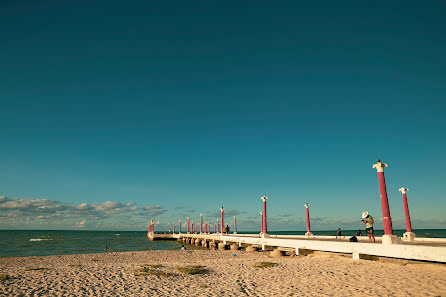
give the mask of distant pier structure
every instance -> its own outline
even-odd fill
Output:
[[[260,215],[259,234],[240,234],[237,229],[237,219],[234,215],[234,234],[225,234],[224,217],[224,207],[220,207],[220,217],[214,225],[214,232],[210,233],[210,227],[207,222],[203,231],[203,214],[200,214],[200,231],[195,233],[192,221],[192,232],[189,228],[190,218],[187,218],[187,233],[181,233],[181,220],[179,220],[179,232],[175,234],[175,222],[172,226],[173,232],[169,234],[156,234],[155,229],[155,221],[151,220],[148,226],[147,238],[151,240],[174,240],[201,245],[206,248],[217,247],[222,250],[227,249],[236,250],[244,248],[248,251],[263,250],[277,250],[279,254],[284,253],[297,255],[314,251],[319,251],[351,254],[354,260],[376,256],[401,259],[429,261],[446,263],[446,238],[426,238],[416,237],[412,229],[407,198],[407,188],[403,187],[399,189],[403,197],[403,203],[406,222],[406,231],[401,238],[394,234],[385,179],[383,169],[389,166],[379,160],[373,167],[377,170],[384,229],[384,235],[376,238],[376,243],[369,243],[366,236],[358,236],[358,242],[351,242],[347,239],[335,240],[336,236],[323,236],[315,235],[311,232],[310,223],[309,204],[305,202],[307,229],[305,235],[272,235],[267,233],[266,196],[261,196],[262,204]]]

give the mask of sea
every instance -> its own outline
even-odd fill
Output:
[[[82,231],[60,230],[0,230],[0,257],[42,256],[93,253],[136,251],[159,250],[177,250],[181,248],[181,243],[174,241],[149,241],[146,236],[147,231]],[[446,238],[446,229],[419,229],[414,231],[418,237]],[[270,231],[269,234],[276,235],[303,235],[306,231]],[[329,231],[311,231],[316,235],[336,235],[336,230]],[[352,236],[356,234],[357,230],[343,230],[341,235],[348,236]],[[394,233],[401,236],[406,230],[394,230]],[[382,236],[383,230],[375,230],[375,236]],[[255,234],[259,232],[247,232],[239,231],[240,234]],[[201,248],[192,246],[188,248]]]

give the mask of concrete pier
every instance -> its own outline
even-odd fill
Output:
[[[408,189],[404,187],[398,189],[402,192],[407,231],[402,238],[394,234],[390,212],[389,201],[383,169],[389,166],[379,160],[371,166],[377,170],[384,231],[383,237],[374,237],[372,232],[367,235],[373,238],[369,244],[367,236],[357,236],[358,242],[350,242],[345,236],[337,241],[335,236],[316,236],[311,231],[310,224],[309,203],[305,203],[306,213],[306,225],[307,229],[305,235],[269,235],[267,227],[267,219],[266,196],[261,197],[262,203],[262,210],[260,214],[260,234],[238,234],[236,216],[234,216],[234,235],[224,234],[224,207],[220,207],[220,216],[214,224],[214,233],[210,235],[208,227],[203,234],[203,214],[200,214],[200,234],[181,234],[181,220],[179,220],[179,233],[175,235],[175,223],[173,223],[173,234],[155,234],[155,223],[153,219],[149,225],[147,237],[151,240],[164,239],[176,239],[198,245],[202,243],[204,247],[208,241],[211,249],[225,250],[229,247],[234,250],[245,247],[247,251],[266,250],[270,251],[274,250],[274,255],[279,256],[284,252],[297,255],[310,253],[316,251],[351,254],[353,259],[357,260],[369,256],[394,258],[410,260],[416,260],[446,263],[446,238],[422,238],[416,237],[412,229],[406,193]],[[374,222],[362,221],[370,225]],[[189,217],[187,226],[189,232]],[[367,217],[367,212],[362,213]],[[206,227],[208,226],[206,219]]]
[[[217,243],[217,248],[222,250],[234,245],[240,246],[247,246],[246,251],[257,250],[257,247],[268,247],[269,250],[277,248],[280,250],[289,249],[294,250],[297,256],[302,250],[309,251],[320,251],[351,254],[353,259],[360,259],[364,255],[413,260],[431,261],[436,262],[446,263],[446,238],[421,238],[417,237],[411,242],[403,241],[399,244],[382,244],[382,237],[376,237],[376,243],[368,243],[365,236],[359,237],[359,242],[350,242],[346,240],[335,240],[335,236],[320,236],[314,235],[310,239],[304,235],[271,235],[268,237],[262,237],[257,234],[239,234],[235,235],[217,234],[160,234],[150,233],[147,237],[151,240],[174,240],[181,239],[185,241],[188,239],[193,240],[196,245],[203,240],[210,242],[210,248],[213,242]]]

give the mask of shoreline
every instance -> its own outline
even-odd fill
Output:
[[[10,280],[0,281],[0,295],[45,296],[87,296],[98,295],[141,296],[214,296],[218,295],[231,296],[269,296],[273,295],[322,296],[362,296],[366,294],[370,296],[421,296],[443,296],[446,291],[446,265],[429,263],[408,263],[404,264],[386,263],[365,260],[353,261],[350,257],[328,254],[312,254],[304,256],[272,258],[265,252],[190,250],[185,251],[171,250],[155,251],[115,252],[46,256],[12,257],[0,258],[0,274],[10,275]],[[190,275],[179,271],[178,267],[185,267],[191,265],[202,265],[206,272],[198,275]],[[272,262],[277,266],[262,268],[253,267],[260,262]],[[141,273],[143,267],[148,267],[148,272]]]

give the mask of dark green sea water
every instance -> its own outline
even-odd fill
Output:
[[[103,247],[108,246],[108,252],[138,251],[155,250],[172,250],[179,249],[182,245],[174,241],[149,241],[146,237],[147,231],[71,231],[61,230],[57,231],[49,230],[0,230],[0,257],[35,256],[93,253],[101,253],[105,252]],[[414,231],[418,237],[446,237],[446,229],[420,229]],[[270,234],[287,235],[303,235],[306,231],[271,231]],[[336,235],[336,230],[332,231],[314,231],[314,235]],[[344,230],[342,235],[350,236],[355,234],[357,230]],[[401,235],[406,231],[402,230],[394,230],[395,235]],[[378,230],[374,233],[378,236],[382,236],[382,231]],[[249,233],[254,234],[259,232],[238,232],[241,233]]]
[[[0,257],[27,256],[62,255],[67,254],[102,253],[106,245],[109,252],[138,251],[153,250],[161,250],[178,249],[182,246],[175,241],[149,241],[146,236],[147,231],[68,231],[64,230],[56,231],[38,230],[0,231]]]

